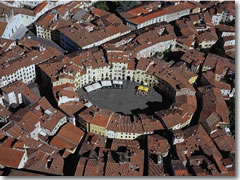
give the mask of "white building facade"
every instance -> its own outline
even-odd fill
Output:
[[[21,67],[13,73],[4,75],[1,77],[0,78],[0,88],[1,88],[8,85],[9,84],[16,81],[21,80],[26,84],[29,84],[35,81],[36,75],[35,66],[36,65],[32,64],[28,66],[25,66]]]

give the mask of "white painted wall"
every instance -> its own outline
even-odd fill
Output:
[[[18,166],[18,169],[24,168],[25,165],[28,159],[27,155],[27,151],[25,150],[23,151],[25,151],[23,156]]]
[[[12,36],[17,30],[20,26],[21,24],[25,26],[27,26],[34,22],[37,19],[33,16],[30,16],[22,14],[18,14],[12,17],[8,18],[8,23],[4,32],[2,36],[2,37],[7,39],[11,39]]]
[[[225,41],[224,46],[235,46],[235,40],[231,40],[229,41]]]
[[[235,32],[223,32],[221,36],[221,37],[230,36],[235,36]]]
[[[15,72],[11,74],[0,77],[0,88],[1,88],[9,84],[18,80],[22,80],[25,84],[29,84],[35,81],[36,76],[35,65],[36,64],[33,64],[25,67],[24,66],[20,68]]]
[[[61,96],[60,98],[59,96],[58,106],[65,103],[70,102],[78,102],[79,100],[79,98],[78,97],[74,98],[70,98],[66,96]]]

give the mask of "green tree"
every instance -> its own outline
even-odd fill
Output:
[[[140,3],[137,1],[98,1],[97,3],[96,1],[95,7],[103,10],[106,11],[113,13],[117,11],[118,13],[126,11],[138,5]]]
[[[101,9],[105,11],[109,11],[109,7],[108,6],[107,1],[98,1],[97,3],[96,1],[95,7]]]
[[[138,4],[138,2],[136,1],[119,1],[118,4],[118,6],[116,10],[118,13],[127,11],[132,8],[136,7]]]

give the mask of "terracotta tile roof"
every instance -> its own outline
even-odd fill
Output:
[[[167,155],[170,148],[170,146],[167,139],[164,138],[158,135],[151,135],[146,137],[148,137],[148,150],[152,153],[163,156],[164,158]]]
[[[235,54],[235,45],[232,45],[228,46],[224,46],[225,53],[228,55],[228,53],[232,53]],[[234,57],[233,55],[232,57]]]
[[[218,31],[225,32],[235,32],[235,27],[233,26],[228,25],[224,24],[220,24],[215,26]]]
[[[8,119],[8,118],[11,114],[6,107],[5,107],[0,104],[0,117],[5,118],[3,119]]]
[[[0,3],[0,14],[4,15],[8,14],[11,10],[12,9],[8,6],[2,3]]]
[[[141,121],[141,120],[135,118],[133,123],[131,119],[129,116],[124,116],[117,113],[114,113],[112,116],[107,128],[109,130],[111,130],[117,132],[127,132],[142,134],[144,131]]]
[[[92,106],[86,109],[80,113],[78,115],[79,119],[80,118],[88,123],[90,123],[92,118],[93,118],[94,114],[95,111],[99,111],[99,110],[96,106]]]
[[[209,53],[206,58],[204,62],[203,66],[205,66],[213,68],[215,67],[218,60],[220,56],[215,55],[211,53]]]
[[[14,15],[21,14],[31,16],[35,16],[35,12],[32,10],[27,9],[23,8],[13,8],[13,11]]]
[[[127,52],[123,51],[117,51],[107,50],[107,55],[109,62],[115,62],[128,63],[129,59],[129,54]]]
[[[0,139],[2,140],[5,136],[5,135],[2,129],[0,129]]]
[[[1,146],[0,149],[0,164],[4,166],[16,168],[18,168],[23,157],[25,152],[21,150],[11,149],[13,148],[5,147]],[[7,153],[7,157],[6,155]]]
[[[49,156],[50,155],[44,155],[43,153],[39,153],[39,157],[37,157],[38,155],[28,160],[27,165],[26,163],[25,169],[26,169],[43,172],[46,173],[53,175],[63,175],[63,171],[64,161],[63,157],[57,153],[55,153]]]
[[[203,167],[197,166],[199,167],[193,167],[193,170],[196,176],[206,176],[210,175],[208,171],[207,170],[202,168]]]
[[[229,123],[229,118],[228,120],[229,113],[228,108],[224,99],[221,95],[220,90],[217,88],[213,88],[213,92],[216,98],[216,111],[221,117],[223,122]]]
[[[75,149],[80,142],[84,134],[84,132],[75,126],[71,123],[67,123],[66,125],[62,126],[60,130],[57,134],[57,135],[53,137],[53,138],[50,142],[51,145],[55,146],[60,149],[64,149],[65,148],[71,150]]]
[[[224,2],[223,4],[225,9],[233,16],[235,17],[235,2]]]
[[[85,165],[87,161],[87,158],[85,157],[80,157],[80,161],[79,159],[76,170],[74,176],[83,176],[84,174]]]
[[[10,75],[14,73],[21,68],[30,66],[31,65],[38,64],[43,62],[53,57],[58,56],[61,54],[61,53],[54,48],[49,46],[45,51],[40,52],[36,50],[30,50],[26,52],[26,51],[18,46],[14,46],[12,50],[10,51],[8,51],[3,54],[2,54],[0,63],[2,66],[1,71],[1,75]],[[24,58],[22,58],[23,56],[21,55],[25,54]]]
[[[190,20],[194,22],[198,22],[200,20],[200,16],[197,14],[192,14],[194,15],[190,15]]]
[[[56,76],[61,69],[63,68],[65,64],[62,62],[58,62],[54,63],[44,64],[39,65],[40,69],[49,77],[55,81],[56,81]]]
[[[0,22],[0,36],[2,36],[5,31],[6,27],[8,23],[6,22]]]
[[[210,89],[206,89],[203,93],[203,108],[200,115],[200,118],[204,119],[203,120],[210,116],[210,115],[212,112],[216,112],[221,118],[221,122],[229,123],[229,117],[228,119],[229,111],[227,107],[226,103],[220,92],[220,89],[216,88],[212,88]]]
[[[85,142],[84,140],[80,149],[79,154],[79,155],[83,156],[81,155],[88,154],[93,148],[94,150],[94,145],[90,144],[89,142],[85,140]]]
[[[209,84],[213,86],[222,90],[224,89],[225,90],[231,90],[231,85],[225,82],[221,82],[215,81],[215,73],[212,72],[212,71],[208,71],[202,74],[203,76],[201,77],[203,77],[207,80]]]
[[[54,129],[62,118],[63,119],[65,116],[61,111],[58,111],[54,113],[53,115],[50,115],[49,116],[48,115],[47,116],[45,115],[45,118],[43,117],[43,119],[42,118],[43,122],[41,123],[41,126],[44,128],[50,130],[50,132],[53,131]],[[45,121],[43,119],[45,119]]]
[[[225,42],[235,40],[235,36],[224,36],[223,39]]]
[[[51,23],[52,23],[55,16],[56,15],[52,14],[48,13],[49,14],[45,14],[38,19],[36,23],[36,25],[44,27],[46,29],[50,29],[50,27],[49,27]]]
[[[16,170],[12,169],[10,173],[9,172],[8,176],[19,176],[17,177],[22,176],[45,176],[41,173],[29,172],[18,170]]]
[[[136,150],[130,149],[132,150],[121,153],[118,153],[113,151],[109,151],[108,154],[108,160],[106,166],[105,172],[105,176],[141,176],[143,175],[144,151],[142,150]],[[127,159],[126,162],[123,158],[123,161],[126,163],[120,163],[115,160],[114,160],[113,156],[121,156],[123,157],[130,156],[130,160],[128,161]]]
[[[50,168],[50,172],[53,174],[63,175],[64,165],[64,161],[63,157],[59,154],[54,154],[52,158],[53,158]]]
[[[197,40],[198,42],[209,41],[215,41],[219,39],[217,38],[210,32],[205,31],[205,32],[202,33],[197,36]]]
[[[143,5],[130,10],[127,12],[120,13],[122,17],[126,18],[127,20],[135,24],[140,24],[147,21],[157,17],[163,16],[167,14],[175,13],[186,9],[191,9],[194,7],[188,3],[181,3],[177,5],[173,5],[165,8],[157,9],[159,8],[154,8],[153,3],[150,3],[146,5],[144,3]]]
[[[18,122],[19,126],[29,133],[30,133],[36,128],[36,124],[39,123],[40,123],[40,118],[33,113],[33,112],[30,111],[25,114],[24,115],[20,121]]]
[[[62,104],[59,106],[61,110],[62,109],[68,116],[73,117],[74,117],[75,112],[76,113],[85,107],[83,103],[81,102],[68,102],[63,104]]]
[[[176,74],[180,74],[184,77],[182,78],[188,81],[193,77],[198,77],[198,75],[194,72],[189,70],[189,69],[184,63],[180,62],[177,63],[171,66],[171,70],[176,72],[174,73]]]
[[[41,145],[39,149],[38,147],[38,151],[44,153],[46,155],[53,155],[56,151],[56,149],[47,144],[43,144],[42,147]]]
[[[28,48],[31,49],[33,47],[39,47],[41,45],[40,42],[32,39],[26,38],[24,38],[18,41],[19,46],[20,45],[24,45],[23,46]]]
[[[183,161],[177,160],[172,160],[172,164],[175,177],[176,176],[189,176],[189,174],[186,168],[186,166],[185,168],[182,162]]]
[[[60,97],[64,97],[64,96],[68,98],[79,98],[79,96],[76,92],[72,90],[63,89],[59,91],[58,94],[59,99]]]
[[[207,9],[212,7],[217,3],[213,1],[212,2],[211,1],[202,3],[201,2],[203,10],[205,7]]]
[[[135,70],[136,62],[134,60],[130,60],[128,63],[128,70]]]
[[[19,141],[17,141],[14,145],[18,143],[18,142],[22,143],[20,142],[23,142],[26,148],[30,148],[37,149],[41,147],[42,145],[42,143],[41,142],[34,139],[23,136],[23,137],[19,139]]]
[[[91,124],[97,125],[103,127],[105,127],[105,129],[108,125],[110,120],[113,113],[110,110],[102,109],[101,110],[93,114],[95,115],[92,117]]]
[[[213,141],[209,136],[205,130],[202,126],[203,125],[197,125],[184,130],[184,132],[185,142],[187,146],[188,150],[188,154],[190,154],[194,152],[196,149],[197,151],[200,145],[205,155],[209,156],[213,156],[217,165],[220,170],[220,172],[223,171],[223,172],[227,170],[226,169],[223,165],[221,161],[222,157],[221,153],[219,151]]]
[[[6,139],[2,139],[4,140],[1,144],[2,147],[9,147],[10,148],[11,146],[11,149],[13,144],[14,144],[15,139],[12,138],[7,136]]]
[[[22,130],[16,125],[14,125],[14,124],[10,122],[8,123],[3,127],[2,126],[2,130],[6,135],[16,139],[19,139],[23,134]]]
[[[161,122],[158,120],[152,117],[144,117],[146,118],[141,118],[141,122],[143,127],[144,132],[152,132],[156,130],[163,130],[164,128]]]
[[[100,17],[105,16],[110,14],[110,13],[103,10],[97,8],[93,8],[91,11],[94,15]]]
[[[46,1],[44,1],[38,5],[37,6],[34,10],[35,13],[37,13],[41,12],[43,8],[45,8],[48,4],[48,2]]]
[[[185,52],[183,56],[181,57],[181,61],[182,60],[188,63],[189,64],[190,64],[194,61],[195,62],[199,62],[199,64],[202,64],[205,58],[204,55],[205,54],[194,49],[193,50],[189,50]]]
[[[130,31],[128,27],[120,22],[119,18],[116,16],[112,14],[112,15],[100,17],[96,22],[98,26],[93,24],[87,25],[86,24],[72,23],[71,25],[60,28],[58,28],[59,31],[69,38],[79,46],[85,50],[86,46],[92,45],[95,43],[102,41],[111,36],[115,35],[119,33],[125,33],[129,31]],[[89,31],[89,29],[87,29],[91,26],[92,31]]]
[[[182,11],[187,9],[191,9],[195,6],[193,6],[187,2],[183,2],[185,3],[181,3],[177,5],[171,6],[166,7],[165,9],[167,10],[168,14],[175,13],[180,12],[178,11]]]
[[[9,50],[10,47],[16,46],[16,45],[15,41],[10,39],[0,38],[0,50],[2,51],[4,51],[0,53],[2,54],[3,52],[7,52],[5,51]]]
[[[177,39],[175,34],[173,30],[171,29],[174,28],[170,25],[166,25],[163,23],[155,27],[155,26],[148,30],[149,31],[146,30],[142,32],[135,38],[129,43],[123,44],[119,48],[130,53],[130,57],[131,57],[135,58],[138,53],[143,50],[147,48],[149,48],[159,43],[163,43],[166,41],[173,41]],[[159,31],[164,29],[168,30],[164,33],[160,35],[159,32]],[[122,41],[118,42],[119,43]]]
[[[164,169],[163,164],[159,164],[155,163],[153,159],[149,157],[148,158],[148,176],[164,176]]]
[[[236,59],[235,58],[235,46],[232,52],[230,49],[230,51],[226,51],[226,47],[225,48],[225,52],[228,58]],[[229,47],[231,46],[226,46],[228,47]]]
[[[86,164],[85,168],[86,168],[84,175],[85,176],[103,176],[104,174],[104,162],[103,162],[100,160],[93,159],[89,159]]]
[[[69,10],[66,5],[61,5],[56,8],[56,10],[61,14],[59,15],[64,16]]]
[[[189,99],[189,97],[184,95],[182,96],[178,96],[176,102],[171,106],[173,107],[167,110],[164,110],[156,112],[156,115],[162,119],[167,128],[169,128],[169,129],[177,125],[181,125],[185,123],[186,121],[191,120],[191,118],[196,109],[196,97],[194,96]],[[183,98],[185,99],[183,102]],[[187,100],[188,99],[188,102]],[[176,108],[173,108],[174,107]]]
[[[214,112],[210,114],[206,119],[202,119],[201,122],[202,124],[208,132],[209,134],[213,131],[217,129],[217,126],[220,121],[221,121],[219,115],[216,113]]]
[[[91,147],[95,148],[93,147],[99,147],[104,148],[106,146],[107,138],[106,136],[102,136],[92,133],[88,133],[88,134],[88,138],[87,138],[85,139],[88,139],[88,140],[88,141],[86,142],[91,142],[89,143],[94,146]],[[89,140],[89,136],[90,138],[91,136],[91,140]]]
[[[221,151],[234,152],[235,152],[235,143],[234,139],[230,136],[225,134],[224,136],[221,136],[214,138],[214,141],[218,147]]]
[[[180,143],[176,144],[176,149],[179,160],[180,160],[184,163],[187,163],[187,159],[185,154],[188,152],[186,147],[186,143],[184,142],[182,143]]]
[[[47,97],[42,97],[38,102],[38,103],[40,106],[44,111],[48,109],[52,109],[54,112],[53,108],[49,102],[46,98]]]
[[[127,140],[113,139],[111,146],[111,150],[113,150],[117,151],[119,147],[135,148],[137,149],[140,148],[140,145],[138,141],[134,140]]]
[[[156,18],[154,17],[159,17],[167,14],[168,11],[163,9],[146,15],[144,16],[139,16],[132,18],[128,18],[127,20],[134,23],[135,24],[140,24],[151,19]]]
[[[153,64],[153,61],[150,59],[142,58],[141,57],[138,61],[136,68],[136,70],[139,70],[146,71],[148,67],[152,64]]]
[[[188,46],[189,47],[191,47],[194,43],[195,41],[193,36],[188,36],[190,37],[179,37],[178,36],[177,41]]]

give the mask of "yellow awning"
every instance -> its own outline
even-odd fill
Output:
[[[138,86],[138,90],[144,91],[147,92],[149,91],[149,88],[144,86]]]

